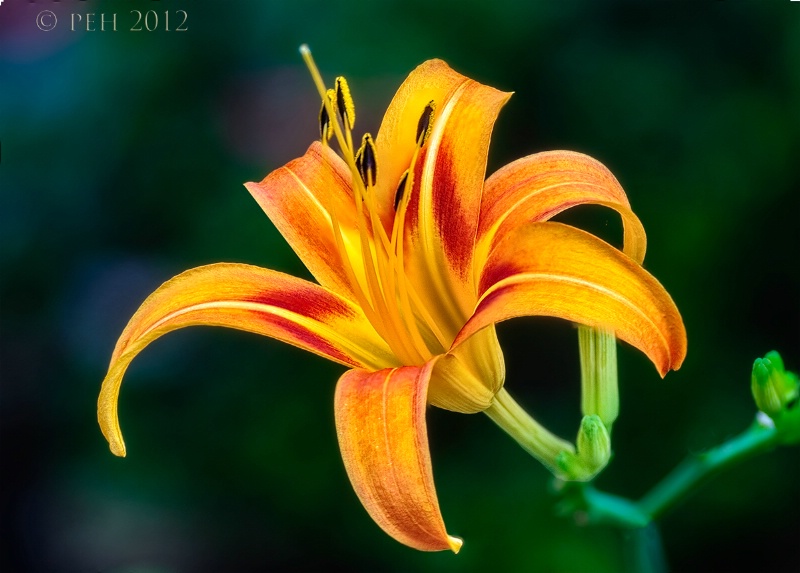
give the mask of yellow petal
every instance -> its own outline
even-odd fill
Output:
[[[451,550],[457,553],[462,543],[460,539],[448,535],[441,515],[434,487],[425,419],[426,396],[432,363],[418,367],[406,367],[370,372],[352,369],[341,377],[337,385],[335,399],[335,413],[337,432],[346,470],[357,495],[374,521],[393,538],[413,548],[426,551]]]
[[[252,332],[281,340],[345,365],[372,368],[382,368],[396,363],[391,353],[357,306],[319,286],[278,272],[242,264],[216,264],[189,270],[166,282],[147,298],[131,319],[117,342],[98,400],[98,420],[114,454],[126,455],[117,415],[117,402],[123,375],[132,359],[151,342],[170,331],[193,325],[223,326]]]
[[[612,173],[601,163],[586,155],[569,151],[548,151],[522,158],[503,167],[487,179],[484,190],[484,199],[481,212],[475,266],[479,270],[492,248],[507,234],[525,222],[544,221],[571,207],[586,204],[596,204],[605,206],[620,212],[624,228],[624,252],[640,264],[643,260],[646,248],[646,236],[641,223],[631,210],[626,194]]]
[[[331,213],[333,209],[341,225],[347,229],[355,228],[355,211],[350,172],[343,160],[329,148],[315,141],[305,155],[272,172],[259,183],[246,183],[246,187],[319,283],[340,295],[355,300],[341,260],[331,223]]]
[[[475,413],[485,410],[491,405],[495,395],[503,385],[505,378],[505,368],[502,350],[499,344],[494,327],[487,327],[474,335],[448,353],[438,357],[431,377],[428,398],[429,404],[448,410],[463,413]]]
[[[686,334],[680,314],[666,290],[636,262],[591,234],[563,224],[549,222],[529,224],[508,235],[491,253],[480,282],[481,296],[474,314],[459,334],[454,346],[488,325],[514,317],[536,315],[559,317],[582,324],[612,330],[618,338],[626,341],[646,354],[663,377],[670,369],[679,369],[686,352]]]

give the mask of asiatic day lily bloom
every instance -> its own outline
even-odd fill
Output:
[[[615,177],[601,164],[587,155],[566,151],[536,153],[505,166],[484,181],[491,130],[499,112],[511,95],[464,77],[439,60],[426,61],[414,70],[395,94],[375,138],[365,133],[358,148],[354,143],[355,108],[344,77],[327,90],[306,47],[302,51],[322,98],[321,137],[302,156],[246,187],[313,275],[318,284],[252,265],[223,263],[193,268],[166,282],[146,299],[118,339],[98,401],[98,421],[114,455],[126,455],[117,415],[117,401],[123,374],[134,357],[154,340],[171,331],[191,325],[215,325],[244,330],[281,340],[346,366],[335,391],[335,423],[344,464],[357,495],[378,525],[400,542],[421,550],[459,549],[462,541],[446,532],[434,488],[425,417],[427,404],[461,413],[485,412],[513,436],[530,434],[526,448],[557,474],[565,472],[558,454],[577,453],[574,446],[545,432],[504,391],[504,361],[494,325],[520,315],[552,316],[607,332],[643,351],[662,376],[681,365],[686,352],[686,335],[679,312],[666,291],[641,265],[645,252],[645,233]],[[598,204],[617,211],[625,225],[622,250],[580,229],[548,220],[571,206]],[[339,155],[329,144],[336,139]]]

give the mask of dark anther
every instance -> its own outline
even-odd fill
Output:
[[[362,137],[362,146],[358,151],[355,158],[356,166],[366,187],[375,186],[377,177],[377,166],[374,143],[371,135],[367,133]]]
[[[327,109],[323,102],[319,115],[320,135],[323,143],[327,142],[330,138],[330,120]]]
[[[396,192],[394,200],[394,209],[396,212],[405,192],[405,188],[407,183],[409,173],[407,169],[401,177]]]
[[[436,107],[435,103],[432,99],[424,109],[418,123],[416,135],[416,142],[418,146],[422,147],[430,134],[432,128],[434,112]]]
[[[341,82],[337,80],[336,85],[336,89],[337,107],[338,111],[343,123],[347,124],[346,113],[346,107],[343,90],[341,88]]]

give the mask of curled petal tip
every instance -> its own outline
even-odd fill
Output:
[[[457,537],[451,536],[448,535],[448,541],[449,547],[454,554],[458,554],[460,550],[463,545],[463,540]]]
[[[113,455],[120,457],[126,457],[126,447],[120,431],[113,427],[109,428],[108,423],[103,417],[101,412],[101,416],[99,416],[101,428],[109,444],[109,448]],[[118,427],[118,422],[116,418],[116,411],[112,412],[114,425]]]
[[[126,450],[124,442],[120,440],[113,440],[109,442],[109,446],[111,451],[115,456],[122,457],[126,457]]]
[[[670,371],[678,371],[683,361],[684,356],[681,356],[677,359],[673,358],[669,358],[660,364],[656,364],[657,371],[663,380]]]
[[[112,366],[112,370],[103,382],[103,384],[97,406],[97,415],[98,421],[101,431],[108,442],[110,450],[115,456],[122,457],[126,457],[126,450],[124,440],[120,428],[117,413],[117,408],[119,388],[121,381],[121,375],[116,375],[119,368],[115,369]],[[123,363],[123,368],[128,365]]]
[[[675,371],[680,369],[686,357],[687,351],[687,340],[685,328],[681,320],[680,325],[680,331],[675,336],[675,340],[672,341],[672,350],[667,363],[660,370],[661,377],[664,378],[670,370]]]

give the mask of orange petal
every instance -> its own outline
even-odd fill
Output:
[[[259,183],[244,184],[270,219],[320,284],[341,295],[354,300],[332,229],[330,212],[334,209],[342,227],[355,228],[355,203],[352,195],[350,171],[341,158],[328,148],[315,141],[303,156],[274,171]]]
[[[510,95],[462,76],[438,60],[431,60],[415,69],[396,94],[385,117],[377,139],[379,182],[384,208],[392,219],[394,194],[404,170],[408,168],[414,151],[418,121],[429,101],[435,101],[436,109],[432,129],[417,164],[406,217],[405,232],[408,276],[420,292],[438,301],[436,305],[430,305],[435,321],[452,337],[470,314],[475,298],[472,261],[491,132],[498,113]]]
[[[341,377],[337,385],[335,399],[335,413],[337,432],[346,470],[357,495],[370,515],[383,530],[398,541],[419,550],[432,551],[449,549],[457,553],[462,543],[460,539],[448,535],[440,512],[433,481],[425,418],[427,388],[433,362],[419,367],[406,367],[370,372],[352,369]]]
[[[383,220],[390,231],[394,215],[394,203],[395,193],[403,173],[409,166],[416,147],[416,134],[419,120],[425,108],[430,101],[435,101],[439,110],[458,86],[469,80],[454,71],[442,60],[429,60],[417,67],[400,86],[387,110],[375,140],[378,166],[377,187],[379,209]]]
[[[98,402],[98,421],[115,455],[126,455],[117,415],[117,401],[124,372],[134,357],[150,343],[162,335],[179,328],[195,325],[221,326],[249,331],[281,340],[345,365],[378,368],[396,363],[384,341],[379,337],[358,307],[317,285],[277,272],[243,264],[215,264],[186,271],[165,283],[147,298],[128,323],[115,347],[108,372],[103,382]]]
[[[453,345],[459,344],[474,333],[491,324],[514,317],[532,315],[555,316],[582,324],[613,330],[617,337],[628,342],[646,354],[663,377],[670,369],[679,369],[686,352],[686,334],[680,314],[666,290],[636,262],[591,234],[563,224],[548,222],[529,224],[506,236],[490,255],[480,281],[481,296],[474,314],[459,334]]]
[[[569,151],[548,151],[522,158],[503,167],[487,179],[484,190],[484,199],[481,211],[476,259],[476,268],[480,268],[491,250],[504,236],[525,222],[544,221],[573,206],[585,204],[599,204],[618,211],[622,217],[624,229],[624,252],[640,264],[643,260],[646,248],[646,236],[640,221],[631,210],[626,194],[612,173],[601,163],[586,155]]]

